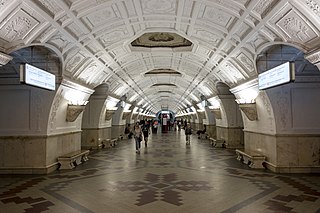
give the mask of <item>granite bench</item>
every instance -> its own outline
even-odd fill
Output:
[[[208,134],[206,133],[200,133],[200,139],[207,139],[208,138]]]
[[[213,147],[218,147],[225,148],[226,146],[225,141],[221,139],[219,139],[209,138],[210,142]]]
[[[114,138],[110,140],[110,143],[112,147],[114,147],[118,144],[117,143],[118,138]]]
[[[241,150],[236,149],[237,159],[237,160],[241,161],[246,164],[248,164],[250,168],[264,168],[263,163],[265,162],[266,158],[265,156],[259,153],[250,152],[252,153],[245,152]]]
[[[77,165],[81,164],[81,163],[86,161],[88,160],[88,156],[90,151],[88,150],[78,150],[80,151],[76,151],[69,153],[68,153],[59,157],[58,156],[58,161],[60,164],[59,170],[60,169],[62,170],[67,169],[72,169]]]

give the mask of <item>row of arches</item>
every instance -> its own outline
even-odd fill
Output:
[[[14,58],[11,63],[1,67],[2,71],[7,73],[11,81],[1,85],[1,132],[1,148],[3,156],[0,163],[2,172],[41,173],[48,173],[57,167],[57,156],[83,148],[99,148],[104,140],[116,138],[123,134],[125,125],[150,116],[132,112],[137,104],[110,93],[108,84],[102,84],[94,88],[90,88],[75,82],[63,75],[61,63],[56,55],[47,49],[30,47],[26,49],[22,49],[12,54]],[[319,114],[317,106],[320,101],[319,96],[319,73],[317,68],[306,60],[302,52],[289,46],[279,45],[262,52],[257,61],[257,72],[279,65],[285,61],[296,61],[296,82],[291,83],[259,92],[257,78],[232,88],[221,82],[216,84],[217,95],[213,97],[219,104],[220,115],[207,106],[202,111],[189,115],[182,115],[182,117],[192,123],[194,129],[201,129],[202,125],[207,124],[210,136],[223,139],[227,142],[227,148],[243,148],[247,150],[259,151],[267,157],[269,169],[278,172],[315,170],[319,167],[320,161],[319,134],[320,126],[316,119]],[[30,62],[43,68],[56,75],[58,88],[55,92],[19,84],[19,65],[24,62]],[[235,100],[240,99],[247,94],[251,90],[256,92],[255,102],[248,115],[246,110],[242,110]],[[71,101],[89,101],[87,105],[81,109],[71,108]],[[131,110],[125,111],[125,107],[120,104],[127,101]],[[117,101],[108,109],[108,103],[112,102],[112,96]],[[250,114],[254,113],[256,117],[250,119]],[[117,107],[116,111],[111,107]],[[68,114],[72,119],[68,120]]]

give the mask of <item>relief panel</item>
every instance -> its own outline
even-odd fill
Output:
[[[62,11],[62,10],[55,1],[41,0],[33,0],[36,4],[40,4],[40,6],[44,8],[53,16],[61,11]]]
[[[79,52],[77,54],[72,57],[68,62],[67,60],[66,67],[66,71],[70,73],[73,73],[74,72],[76,67],[79,67],[80,63],[85,59],[85,55],[83,53]]]
[[[306,5],[312,10],[314,14],[316,14],[320,19],[320,2],[316,0],[305,0]]]
[[[260,0],[258,4],[254,7],[253,11],[257,14],[262,18],[269,12],[270,12],[277,0]]]
[[[301,42],[303,43],[308,42],[317,37],[317,35],[315,32],[308,23],[307,23],[298,15],[296,11],[292,10],[290,10],[287,14],[278,21],[276,22],[276,26],[278,27],[285,33],[289,40],[296,42]]]
[[[99,26],[106,23],[107,22],[117,17],[116,16],[116,15],[111,7],[109,7],[102,10],[96,11],[95,12],[90,14],[85,17],[84,16],[84,21],[92,28],[95,26]]]
[[[231,15],[219,9],[208,7],[206,7],[204,14],[204,18],[223,27],[228,28],[228,25],[232,22],[233,18]]]
[[[1,38],[8,42],[12,42],[23,39],[31,32],[31,30],[39,24],[38,20],[37,20],[21,9],[21,10],[17,11],[13,16],[3,21],[7,21],[6,22],[0,30],[0,38]]]
[[[217,35],[212,33],[205,30],[199,30],[201,29],[197,30],[196,35],[196,36],[213,45],[216,47],[218,47],[221,42],[222,39]]]
[[[144,15],[145,14],[175,14],[176,8],[176,0],[141,0],[141,3]]]
[[[124,39],[129,37],[129,34],[126,28],[121,28],[123,29],[118,29],[111,32],[109,32],[100,37],[100,40],[104,47],[107,47]]]
[[[254,76],[255,74],[255,69],[253,61],[246,55],[242,52],[236,57],[239,62],[245,67],[248,72],[248,73],[250,76]]]

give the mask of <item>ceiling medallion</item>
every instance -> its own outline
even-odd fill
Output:
[[[163,75],[174,75],[179,76],[183,75],[181,73],[171,69],[155,69],[150,71],[146,73],[145,72],[145,76]]]
[[[192,46],[192,42],[175,33],[159,32],[154,32],[150,33],[146,33],[142,35],[130,43],[134,47],[138,47],[157,48],[161,47],[168,48],[188,47]]]

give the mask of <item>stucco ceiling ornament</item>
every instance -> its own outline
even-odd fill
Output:
[[[9,61],[13,59],[13,57],[11,56],[0,52],[0,66],[6,65]]]
[[[191,46],[192,44],[190,41],[175,33],[157,32],[153,32],[155,33],[146,33],[142,35],[136,39],[131,43],[132,46],[137,47],[146,47],[150,48],[159,47],[166,47],[171,48],[187,46]]]

